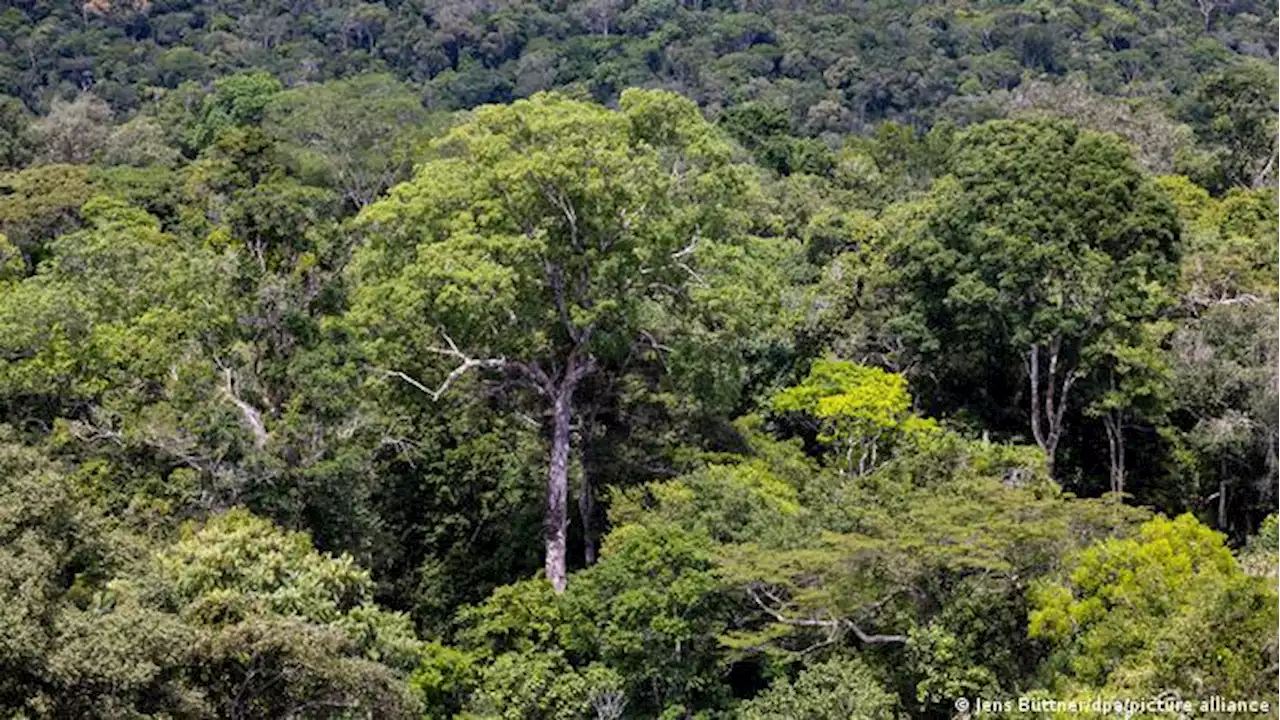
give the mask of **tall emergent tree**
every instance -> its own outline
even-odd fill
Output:
[[[744,168],[731,162],[731,148],[690,102],[670,93],[627,91],[616,111],[550,94],[504,106],[488,106],[433,145],[433,156],[410,181],[392,189],[389,197],[365,209],[357,223],[369,236],[353,260],[353,323],[366,334],[370,356],[386,378],[402,381],[438,400],[468,375],[483,378],[482,386],[509,399],[535,399],[550,441],[545,527],[547,577],[557,590],[565,588],[570,456],[575,396],[585,378],[637,355],[661,351],[667,319],[707,278],[715,246],[733,242],[740,232],[738,209],[752,184]]]

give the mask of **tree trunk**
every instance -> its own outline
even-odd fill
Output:
[[[568,470],[571,445],[572,399],[575,382],[563,383],[554,397],[553,414],[553,427],[548,478],[547,501],[544,532],[545,536],[545,569],[547,578],[558,593],[565,589],[567,580],[567,532]]]
[[[598,420],[604,400],[613,392],[611,383],[606,380],[605,383],[593,385],[590,390],[592,401],[584,408],[579,408],[578,458],[581,481],[578,503],[583,539],[583,558],[586,566],[594,565],[598,560],[599,530],[597,520],[597,500],[591,467],[588,461],[594,441],[602,427]]]
[[[578,502],[582,526],[584,561],[587,566],[594,565],[597,558],[597,551],[594,521],[595,504],[594,491],[584,458],[581,466],[582,484]]]
[[[1226,515],[1227,509],[1227,481],[1225,477],[1222,477],[1219,482],[1218,501],[1218,514],[1217,523],[1220,530],[1227,531],[1227,519]]]
[[[1111,492],[1116,493],[1123,493],[1125,478],[1125,445],[1123,435],[1123,419],[1119,410],[1109,410],[1103,419],[1108,438],[1110,455],[1110,476]]]
[[[1069,393],[1076,379],[1074,369],[1061,367],[1062,343],[1060,336],[1054,336],[1046,349],[1039,344],[1032,345],[1028,352],[1028,365],[1031,403],[1031,427],[1034,439],[1046,455],[1049,472],[1053,474],[1055,466],[1056,449],[1061,439]],[[1046,381],[1041,384],[1041,351],[1047,355]]]
[[[1211,32],[1212,22],[1212,15],[1216,7],[1216,0],[1198,0],[1198,6],[1201,14],[1204,20],[1204,32],[1207,33]]]

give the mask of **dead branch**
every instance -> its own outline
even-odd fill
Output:
[[[865,632],[859,625],[847,618],[794,618],[785,616],[780,610],[771,607],[760,597],[760,593],[767,595],[774,603],[785,604],[777,595],[770,592],[761,584],[753,584],[747,588],[748,594],[758,607],[780,624],[792,626],[822,628],[828,631],[828,639],[817,646],[818,647],[830,644],[838,640],[844,629],[850,632],[863,644],[902,644],[907,642],[908,637],[904,635],[873,634]]]
[[[254,407],[239,397],[236,393],[234,387],[233,374],[230,368],[223,367],[224,379],[224,393],[240,412],[245,424],[254,436],[254,445],[255,449],[261,450],[265,447],[269,437],[260,412]]]
[[[411,376],[399,370],[383,370],[384,374],[401,380],[431,397],[433,401],[438,401],[449,389],[457,381],[472,370],[490,368],[501,368],[507,365],[506,358],[474,358],[463,353],[449,335],[441,329],[441,334],[448,347],[443,348],[437,347],[428,348],[429,352],[457,359],[461,362],[448,374],[440,385],[433,390]]]

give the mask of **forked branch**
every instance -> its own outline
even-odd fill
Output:
[[[438,401],[450,388],[455,383],[470,371],[480,369],[500,369],[507,365],[506,358],[474,358],[461,351],[457,345],[447,333],[440,331],[448,347],[430,347],[427,351],[456,359],[460,362],[445,378],[437,388],[432,389],[411,376],[399,370],[385,370],[385,374],[399,379],[431,397],[433,401]]]

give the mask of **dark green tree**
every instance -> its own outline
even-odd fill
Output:
[[[31,127],[32,119],[21,101],[13,97],[5,95],[0,97],[0,171],[20,169],[28,163],[34,155],[34,139]]]
[[[1127,149],[1116,137],[1081,131],[1067,123],[996,121],[959,134],[948,161],[951,179],[936,186],[933,215],[919,230],[903,235],[893,256],[904,311],[888,325],[911,344],[938,378],[937,396],[951,410],[957,399],[999,423],[1002,410],[1017,396],[1030,408],[1020,415],[1053,467],[1069,413],[1093,372],[1098,343],[1116,334],[1125,335],[1170,302],[1166,289],[1175,279],[1179,229],[1172,204],[1136,168]],[[984,380],[973,393],[973,378]]]

